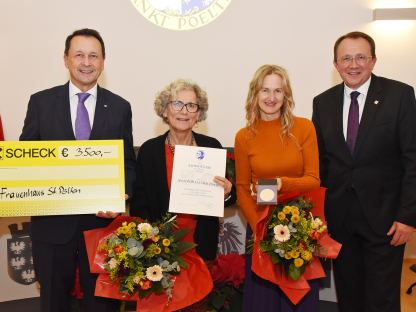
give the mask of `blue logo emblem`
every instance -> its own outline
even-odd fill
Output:
[[[200,160],[204,159],[205,155],[204,151],[200,150],[198,152],[197,150],[196,156],[198,160]]]
[[[187,15],[203,10],[207,8],[211,5],[214,0],[167,0],[169,1],[163,0],[148,0],[153,7],[158,10],[166,13],[175,14],[183,16]]]

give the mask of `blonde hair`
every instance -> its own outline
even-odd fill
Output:
[[[191,81],[183,79],[177,79],[168,85],[161,91],[157,94],[154,103],[154,108],[157,115],[162,118],[165,123],[168,123],[167,118],[163,116],[163,114],[169,103],[171,101],[176,97],[179,91],[187,90],[194,91],[197,99],[197,103],[199,106],[199,111],[198,122],[205,120],[207,116],[208,105],[208,101],[207,94],[199,85]]]
[[[255,133],[255,124],[261,119],[260,114],[260,110],[258,100],[258,94],[262,87],[265,77],[272,74],[278,75],[282,80],[282,88],[284,96],[282,107],[280,109],[280,120],[282,127],[282,137],[289,136],[290,131],[293,126],[293,121],[294,117],[293,110],[295,105],[288,75],[285,69],[279,66],[275,65],[266,64],[257,69],[250,83],[245,107],[246,111],[246,127]]]

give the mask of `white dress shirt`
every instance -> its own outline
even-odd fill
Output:
[[[348,118],[350,105],[351,103],[351,95],[350,97],[351,92],[356,91],[360,93],[357,99],[359,107],[359,120],[360,122],[361,118],[364,108],[364,106],[368,92],[371,80],[371,75],[370,78],[356,90],[350,88],[346,85],[344,83],[344,91],[343,114],[343,130],[345,140],[347,137]]]

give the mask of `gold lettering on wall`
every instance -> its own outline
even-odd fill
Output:
[[[160,27],[172,30],[193,30],[207,25],[216,19],[224,12],[231,2],[231,0],[131,0],[133,6],[137,9],[140,14],[150,22]]]

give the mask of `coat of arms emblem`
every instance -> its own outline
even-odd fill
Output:
[[[11,224],[8,226],[11,234],[11,238],[7,240],[7,250],[8,270],[8,274],[11,279],[19,284],[30,285],[36,281],[33,263],[31,241],[29,234],[30,230],[30,222],[22,222],[22,230],[19,230],[17,224]]]

